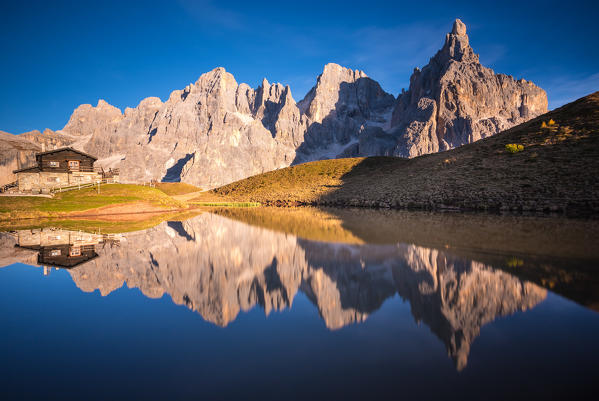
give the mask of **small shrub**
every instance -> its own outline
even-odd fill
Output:
[[[548,128],[548,127],[545,121],[543,121],[541,125],[541,128]]]
[[[552,126],[556,124],[554,120],[552,119],[550,119],[548,123],[548,126]]]
[[[507,266],[511,268],[516,268],[524,266],[524,261],[521,259],[514,257],[513,257],[507,260]]]
[[[506,146],[505,147],[508,152],[512,153],[516,153],[520,152],[524,150],[524,146],[520,144],[515,144],[511,143],[513,144],[506,144]]]

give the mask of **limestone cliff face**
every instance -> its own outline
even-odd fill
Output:
[[[174,302],[197,312],[206,320],[225,327],[241,313],[259,305],[268,314],[272,311],[290,308],[298,291],[302,291],[316,306],[328,329],[339,329],[349,324],[363,322],[389,298],[398,295],[410,302],[414,318],[425,323],[445,344],[458,369],[466,365],[471,344],[479,334],[481,327],[499,317],[532,308],[546,297],[546,290],[479,262],[454,257],[441,251],[410,245],[351,245],[304,240],[291,235],[252,226],[207,213],[183,222],[165,222],[149,230],[125,234],[126,240],[117,245],[110,243],[96,245],[98,257],[69,270],[76,285],[84,291],[98,290],[104,296],[126,284],[131,288],[138,288],[147,297],[155,298],[168,294]],[[3,259],[17,261],[6,254]],[[32,258],[27,254],[25,264]]]
[[[100,99],[96,107],[89,104],[83,104],[76,108],[65,126],[63,130],[71,135],[81,137],[94,136],[108,136],[115,132],[119,122],[124,118],[121,111],[117,108]]]
[[[38,145],[19,136],[0,131],[0,160],[0,186],[16,181],[16,176],[12,171],[20,168],[29,166],[35,162],[35,153],[41,151],[41,146]]]
[[[422,70],[416,69],[411,77],[409,90],[400,96],[394,109],[391,124],[393,135],[399,138],[393,154],[398,156],[411,157],[446,150],[490,136],[535,117],[547,111],[547,97],[545,91],[533,84],[522,79],[518,80],[503,74],[496,74],[490,69],[481,65],[478,57],[470,46],[465,26],[459,19],[454,22],[452,31],[447,34],[443,48],[438,52]]]
[[[174,91],[166,102],[158,108],[153,119],[137,143],[127,150],[123,166],[124,178],[134,180],[157,179],[171,181],[182,180],[207,189],[242,178],[289,165],[294,159],[296,143],[301,143],[303,139],[301,128],[302,120],[289,88],[278,84],[270,85],[265,79],[261,87],[254,90],[245,84],[237,84],[233,76],[222,68],[203,74],[195,84],[187,86],[184,90]]]
[[[337,157],[354,149],[360,138],[369,126],[379,128],[385,125],[390,117],[395,98],[391,95],[383,91],[379,84],[370,78],[362,71],[345,68],[331,62],[325,66],[322,74],[318,77],[316,85],[311,89],[303,100],[298,103],[299,108],[306,116],[308,123],[304,142],[298,150],[298,162]]]
[[[46,129],[42,132],[36,130],[23,133],[19,135],[19,137],[30,141],[34,143],[45,150],[69,146],[75,142],[77,139],[60,131],[53,131],[49,129]]]
[[[187,182],[207,189],[216,187],[253,175],[307,161],[341,157],[387,155],[410,157],[445,150],[481,139],[523,122],[547,111],[547,98],[545,92],[530,82],[495,73],[481,64],[470,45],[465,26],[460,20],[456,20],[441,49],[422,70],[416,69],[410,80],[410,88],[396,99],[362,71],[349,69],[332,63],[325,66],[315,85],[297,105],[289,87],[264,81],[255,90],[246,84],[238,84],[232,75],[220,67],[204,74],[193,84],[172,92],[166,103],[155,97],[144,99],[136,108],[127,108],[124,113],[102,100],[94,107],[88,104],[79,106],[63,129],[57,132],[45,131],[43,135],[22,134],[24,138],[48,148],[69,145],[100,157],[97,165],[104,167],[121,167],[121,181],[136,182],[153,180]],[[16,163],[13,155],[4,163]]]
[[[126,155],[132,151],[137,143],[144,141],[149,127],[163,103],[159,98],[152,97],[142,100],[136,108],[126,108],[122,115],[119,109],[108,105],[101,100],[95,108],[88,108],[91,118],[83,121],[88,124],[88,128],[78,126],[76,132],[91,132],[88,141],[80,146],[83,150],[100,158],[98,165],[105,168],[118,166],[121,160],[125,159]],[[103,118],[110,121],[103,127],[97,127],[96,121]],[[63,130],[70,131],[71,120]]]

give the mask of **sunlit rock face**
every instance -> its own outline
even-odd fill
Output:
[[[454,22],[452,31],[446,35],[444,46],[422,70],[416,68],[411,77],[409,90],[400,96],[394,109],[391,125],[393,133],[398,139],[393,155],[409,157],[451,149],[495,134],[546,112],[548,103],[545,91],[524,79],[517,80],[510,76],[502,74],[496,74],[490,69],[481,65],[478,56],[470,46],[465,26],[459,19]]]
[[[237,83],[234,76],[220,67],[204,74],[194,83],[172,92],[165,102],[155,97],[143,99],[136,108],[126,108],[124,112],[102,100],[95,106],[85,104],[77,107],[62,130],[26,133],[20,136],[46,149],[69,145],[98,157],[97,166],[106,168],[121,167],[121,182],[182,181],[208,189],[261,173],[303,162],[341,157],[387,155],[410,157],[446,150],[490,136],[547,111],[547,98],[545,92],[530,82],[494,72],[482,65],[470,45],[465,26],[460,20],[456,20],[441,49],[422,70],[415,68],[408,91],[396,97],[384,91],[378,83],[363,72],[331,63],[325,65],[314,86],[297,104],[288,86],[264,80],[257,88]],[[0,159],[0,167],[17,165],[17,155],[13,152]]]
[[[253,89],[245,84],[238,84],[232,75],[220,67],[202,75],[196,83],[188,85],[185,89],[172,92],[169,98],[158,110],[143,136],[133,148],[127,150],[127,156],[123,163],[125,179],[136,180],[156,179],[170,181],[181,180],[207,189],[242,178],[290,165],[295,157],[295,144],[303,142],[302,119],[288,87],[277,84],[270,85],[265,79],[260,87]]]
[[[149,230],[126,234],[120,243],[108,242],[96,245],[97,257],[68,271],[79,288],[87,293],[98,289],[102,295],[107,295],[125,285],[130,288],[137,288],[147,297],[155,299],[169,294],[173,301],[198,313],[205,319],[220,326],[227,326],[242,312],[260,306],[266,314],[291,308],[296,295],[301,291],[314,303],[328,329],[340,329],[349,324],[364,322],[389,299],[397,295],[409,301],[415,320],[426,324],[444,343],[459,370],[466,365],[470,347],[483,325],[499,317],[532,308],[546,297],[546,290],[479,262],[457,258],[438,250],[409,245],[342,244],[307,240],[206,213],[184,222],[165,222]]]

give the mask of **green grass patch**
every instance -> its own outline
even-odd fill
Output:
[[[100,194],[95,187],[55,194],[54,198],[30,197],[0,197],[0,219],[15,218],[19,217],[23,218],[41,216],[87,210],[115,204],[121,204],[140,201],[144,201],[156,206],[167,208],[181,208],[186,206],[167,195],[159,189],[131,184],[105,184],[100,187]]]

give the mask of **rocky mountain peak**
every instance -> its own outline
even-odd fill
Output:
[[[115,107],[106,102],[104,99],[99,99],[97,104],[96,108],[101,109],[106,109],[115,108]]]
[[[462,36],[466,35],[466,26],[460,19],[456,19],[453,24],[452,30],[451,34]]]
[[[365,104],[378,103],[379,98],[384,98],[386,102],[393,102],[393,97],[382,90],[377,82],[369,78],[363,71],[346,68],[334,63],[330,63],[325,66],[322,74],[318,77],[316,85],[312,88],[303,100],[298,103],[298,107],[311,121],[321,123],[326,117],[335,118],[341,113],[351,115],[362,114],[364,110],[361,106]]]
[[[345,81],[349,81],[353,82],[360,78],[366,78],[367,76],[364,72],[358,69],[354,70],[347,68],[335,63],[329,63],[324,66],[323,71],[319,78],[326,81],[343,79]]]
[[[84,104],[77,107],[74,111],[69,120],[63,129],[63,131],[71,135],[82,136],[93,134],[99,131],[113,131],[115,127],[124,117],[120,109],[109,104],[102,99],[99,99],[96,108],[88,104]]]
[[[452,31],[446,35],[445,43],[442,49],[437,54],[435,57],[441,64],[445,64],[451,60],[467,62],[473,62],[478,63],[479,59],[470,46],[466,26],[460,19],[456,19],[453,24]]]
[[[225,68],[221,67],[217,67],[212,70],[201,75],[199,79],[196,81],[195,86],[200,87],[212,86],[217,83],[220,85],[237,87],[237,83],[233,75],[225,70]]]
[[[495,74],[492,70],[481,65],[478,57],[470,46],[465,23],[456,18],[451,31],[447,35],[443,46],[424,68],[416,69],[411,77],[409,90],[400,96],[393,112],[391,125],[398,140],[397,145],[393,153],[398,156],[409,157],[446,150],[490,136],[534,117],[547,111],[547,97],[545,91],[528,82],[518,81],[507,75]]]

